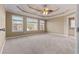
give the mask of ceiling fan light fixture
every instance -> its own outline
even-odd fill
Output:
[[[47,15],[49,13],[44,11],[43,14],[43,15]]]
[[[43,15],[47,15],[48,13],[48,8],[44,8],[43,11]]]

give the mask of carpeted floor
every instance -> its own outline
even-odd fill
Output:
[[[36,35],[25,37],[20,37],[15,39],[11,39],[7,40],[4,47],[3,54],[69,54],[74,53],[75,49],[75,39],[74,39],[70,37],[68,37],[70,38],[66,37],[60,35],[50,34],[39,34],[41,35]]]

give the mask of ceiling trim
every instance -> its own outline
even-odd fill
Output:
[[[56,16],[61,15],[68,12],[70,10],[67,10],[63,12],[53,15],[49,16],[43,16],[33,13],[29,12],[24,10],[18,6],[15,6],[21,11],[27,13],[38,16],[43,17],[50,17],[54,16],[52,17]]]
[[[54,16],[53,18],[47,19],[47,21],[50,20],[54,19],[58,17],[62,17],[63,15],[63,17],[73,14],[77,13],[74,11],[72,12],[71,12],[67,14],[63,14],[58,16]]]
[[[38,18],[40,17],[35,17],[27,15],[23,15],[12,12],[6,11],[6,13],[9,13],[13,15],[17,15],[25,17],[33,18],[36,19],[40,19],[38,20],[42,19],[40,20],[46,20],[48,19]]]
[[[45,17],[34,13],[29,12],[24,10],[18,6],[16,6],[20,11],[31,14],[42,17]]]

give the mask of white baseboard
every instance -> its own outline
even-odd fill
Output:
[[[66,37],[70,37],[75,39],[75,37],[73,36],[69,36],[63,33],[47,33],[49,34],[53,34]],[[29,34],[27,35],[23,35],[12,37],[7,37],[7,39],[13,39],[21,37],[25,37],[30,36],[35,34]]]
[[[44,33],[38,33],[34,34],[31,34],[23,35],[12,37],[7,37],[7,39],[13,39],[23,37],[32,36],[33,35],[42,34]]]
[[[7,37],[7,39],[12,39],[22,37],[33,35],[34,34],[30,34],[28,35],[23,35],[12,37]]]
[[[63,33],[50,33],[48,34],[53,34],[61,36],[70,37],[76,39],[76,37],[74,36],[69,36]]]
[[[61,36],[68,36],[63,33],[51,33],[49,34],[53,34]]]
[[[3,44],[1,49],[0,54],[2,54],[4,46],[6,42],[6,39]]]

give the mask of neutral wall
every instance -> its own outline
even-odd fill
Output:
[[[68,18],[71,17],[77,17],[75,15],[77,14],[75,13],[71,13],[71,14],[64,16],[53,18],[52,20],[48,20],[47,23],[47,31],[51,33],[55,33],[62,34],[69,36],[75,36],[75,29],[73,29],[69,28],[69,22]],[[75,18],[75,19],[76,19],[77,18]]]
[[[3,28],[5,28],[5,10],[3,5],[0,5],[0,29]],[[3,45],[5,41],[5,31],[0,31],[0,52],[1,52]]]
[[[63,34],[64,32],[64,17],[58,17],[51,20],[48,20],[47,23],[47,31],[52,33],[56,33]]]
[[[22,16],[23,16],[24,20],[23,18],[24,25],[23,23],[23,32],[12,32],[12,17],[11,19],[12,15],[18,15],[18,14],[7,12],[6,13],[6,28],[7,32],[6,30],[6,36],[9,37],[13,37],[23,35],[33,34],[31,33],[35,34],[44,32],[42,31],[35,31],[27,32],[26,29],[26,17],[28,16],[19,15]]]

